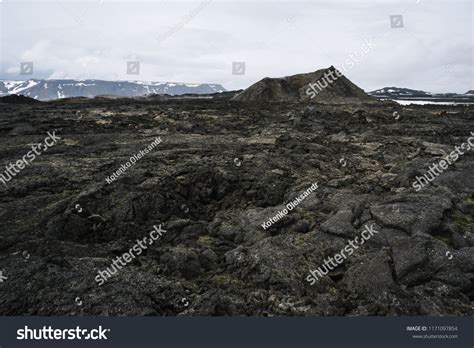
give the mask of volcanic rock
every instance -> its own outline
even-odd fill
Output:
[[[17,104],[28,104],[39,103],[39,101],[32,98],[21,95],[6,95],[8,96],[0,97],[0,103]]]
[[[377,100],[367,94],[343,75],[337,76],[335,68],[332,66],[326,69],[321,69],[311,73],[300,74],[278,78],[265,78],[249,87],[231,99],[234,101],[253,102],[294,102],[307,101],[323,103],[348,103],[374,102]],[[330,71],[336,79],[329,77]],[[315,84],[313,91],[309,84]],[[318,87],[318,83],[322,86],[328,86],[324,88]],[[316,95],[312,98],[312,92]]]
[[[292,315],[358,316],[363,315],[474,315],[474,150],[467,151],[430,183],[417,192],[411,184],[454,147],[466,143],[474,126],[474,106],[427,105],[395,108],[382,102],[366,103],[319,104],[256,101],[251,103],[230,102],[231,93],[214,98],[112,98],[74,99],[28,104],[0,103],[0,158],[4,166],[19,161],[53,129],[61,139],[20,171],[7,183],[0,182],[0,270],[7,279],[0,284],[0,315],[152,315],[156,316],[203,315],[259,316]],[[167,232],[99,287],[95,277],[160,224]],[[373,223],[378,232],[312,286],[306,277],[338,253]],[[111,184],[104,180],[158,137],[163,141],[131,166]],[[278,221],[265,230],[261,225],[279,213],[314,183],[319,187]],[[299,101],[299,93],[285,93],[277,95]],[[403,116],[397,119],[392,116],[395,109]],[[445,109],[446,117],[435,117]],[[81,307],[73,300],[80,296]],[[304,95],[304,83],[298,84]]]

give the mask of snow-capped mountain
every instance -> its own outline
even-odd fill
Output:
[[[370,95],[377,97],[395,98],[408,97],[428,97],[432,96],[432,94],[424,91],[405,88],[391,87],[386,87],[381,89],[380,89],[367,93]]]
[[[0,97],[3,96],[14,94],[27,96],[39,100],[50,100],[71,97],[93,97],[101,95],[108,95],[128,97],[144,96],[150,94],[159,94],[180,95],[189,93],[198,94],[205,94],[218,93],[226,91],[224,87],[218,84],[193,84],[160,82],[120,81],[88,80],[40,80],[32,79],[24,81],[0,81]]]
[[[464,94],[452,93],[433,93],[405,88],[391,87],[387,87],[367,93],[372,96],[381,99],[390,99],[398,101],[411,101],[443,103],[443,102],[456,103],[461,103],[470,104],[474,103],[474,94],[470,94],[471,90]]]

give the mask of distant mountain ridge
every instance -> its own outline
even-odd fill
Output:
[[[393,87],[387,87],[380,89],[367,93],[373,96],[380,97],[427,97],[432,95],[432,94],[424,91],[405,88]]]
[[[465,102],[474,102],[474,91],[471,90],[463,94],[453,93],[432,93],[419,90],[415,90],[406,88],[392,87],[387,87],[367,93],[370,95],[377,98],[382,99],[408,100],[433,101],[442,101]]]
[[[88,80],[73,80],[69,79],[47,80],[42,80],[32,79],[24,81],[12,81],[4,80],[0,81],[0,97],[14,94],[27,96],[35,99],[44,101],[72,97],[94,97],[102,95],[110,95],[124,97],[135,97],[153,94],[167,94],[171,95],[194,94],[210,94],[223,92],[227,90],[220,84],[201,84],[158,82],[122,81]]]

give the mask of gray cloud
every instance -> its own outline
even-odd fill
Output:
[[[366,40],[372,40],[376,46],[355,63],[346,75],[366,91],[392,85],[436,92],[451,91],[461,93],[473,88],[473,75],[472,1],[361,1],[301,2],[263,1],[193,1],[161,2],[62,1],[53,2],[4,0],[1,4],[1,79],[21,79],[26,76],[18,76],[20,61],[34,61],[36,78],[58,78],[163,81],[220,83],[229,89],[244,88],[266,76],[281,76],[311,71],[331,65],[340,66]],[[141,62],[140,75],[126,75],[126,60],[137,60]],[[403,14],[404,28],[390,29],[389,15]],[[245,61],[246,75],[231,75],[232,61]]]

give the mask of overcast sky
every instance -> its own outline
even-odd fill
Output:
[[[45,1],[0,0],[1,22],[1,79],[52,78],[161,81],[200,83],[219,83],[229,90],[244,88],[265,77],[277,77],[312,71],[332,65],[339,67],[345,64],[347,77],[366,91],[389,86],[405,87],[435,92],[464,92],[474,88],[473,0],[441,0],[363,1],[345,0],[297,2],[204,0],[198,1],[112,1],[106,0],[45,2]],[[140,75],[126,75],[126,61],[140,61]],[[30,76],[19,75],[20,62],[34,62],[34,74]],[[233,61],[245,62],[245,75],[232,75]],[[403,15],[403,28],[391,28],[390,15]]]

